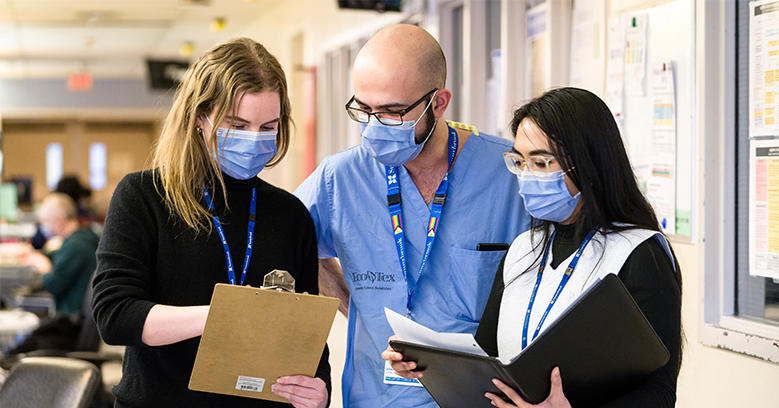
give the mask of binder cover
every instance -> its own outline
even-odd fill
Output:
[[[279,377],[293,375],[314,376],[320,360],[340,301],[334,298],[225,284],[216,284],[209,312],[190,379],[189,389],[272,401],[289,402],[271,392],[271,386]]]
[[[502,396],[491,380],[496,377],[513,388],[527,401],[536,404],[547,398],[551,389],[550,378],[552,369],[559,365],[565,395],[574,407],[599,406],[638,387],[668,361],[670,354],[616,274],[609,274],[583,295],[532,343],[508,364],[503,364],[495,357],[484,357],[395,340],[390,342],[393,349],[403,353],[405,361],[416,361],[424,376],[419,380],[442,408],[474,407],[493,407],[484,395],[486,391]]]

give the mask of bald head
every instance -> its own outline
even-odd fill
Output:
[[[51,193],[43,199],[39,212],[42,219],[54,217],[60,217],[65,221],[75,220],[77,217],[77,211],[75,203],[71,197],[62,193]]]
[[[365,74],[375,80],[382,81],[386,80],[393,83],[397,86],[411,87],[424,94],[434,88],[444,89],[446,80],[446,63],[444,55],[438,42],[426,30],[413,25],[400,24],[387,27],[379,31],[369,39],[357,55],[354,66],[354,76]]]

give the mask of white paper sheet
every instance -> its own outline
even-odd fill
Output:
[[[589,90],[603,99],[605,92],[604,76],[605,58],[604,50],[605,44],[605,32],[604,28],[605,0],[576,0],[573,5],[571,35],[571,53],[569,75],[569,85]]]
[[[444,349],[482,356],[488,356],[475,340],[472,334],[466,333],[438,333],[395,312],[385,307],[385,312],[388,321],[398,339],[408,342]]]
[[[647,34],[648,14],[638,14],[626,20],[627,25],[625,35],[626,40],[625,59],[625,93],[629,95],[640,96],[645,94],[645,84],[647,57]]]
[[[621,17],[616,17],[608,21],[608,47],[606,77],[606,92],[605,101],[616,118],[621,118],[623,111],[624,79],[625,51],[625,24]]]
[[[662,61],[652,64],[652,79],[653,119],[651,143],[651,156],[650,173],[647,183],[647,195],[654,207],[664,234],[676,234],[676,116],[675,93],[673,69],[672,61]]]
[[[547,7],[546,3],[542,3],[528,10],[526,15],[527,23],[527,30],[526,61],[527,65],[526,76],[526,97],[529,99],[539,96],[549,88],[548,65],[549,55],[548,42],[546,27],[547,12]]]

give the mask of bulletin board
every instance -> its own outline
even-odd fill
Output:
[[[676,240],[691,243],[694,239],[694,198],[696,171],[694,114],[695,110],[694,43],[694,0],[678,0],[655,6],[657,1],[647,2],[647,8],[617,14],[608,20],[606,75],[605,95],[620,127],[630,159],[642,189],[654,207],[664,232]],[[620,72],[623,88],[615,91],[614,68],[608,57],[620,52],[624,63]],[[620,9],[620,0],[612,0],[611,10]],[[620,50],[617,44],[626,44]]]

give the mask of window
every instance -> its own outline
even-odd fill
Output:
[[[92,190],[101,190],[105,188],[107,181],[106,171],[107,163],[107,153],[105,144],[97,142],[91,144],[89,148],[89,185]]]
[[[749,22],[750,6],[748,1],[740,1],[736,10],[737,20],[737,65],[736,69],[737,93],[737,113],[735,157],[736,169],[735,197],[736,201],[736,257],[735,302],[733,314],[739,317],[779,327],[779,279],[750,275],[750,260],[749,243],[750,229],[759,227],[749,223],[750,194],[750,141],[749,122],[750,118],[749,105],[749,55],[750,39]]]
[[[49,190],[53,191],[62,177],[63,173],[63,151],[61,143],[50,143],[46,148],[46,184]]]
[[[756,227],[749,224],[750,136],[749,122],[750,118],[749,98],[750,0],[739,0],[705,8],[704,13],[708,28],[709,22],[717,22],[722,25],[713,29],[726,35],[706,35],[700,43],[702,60],[697,63],[706,66],[706,74],[699,85],[702,90],[700,133],[705,135],[705,220],[704,264],[700,266],[704,279],[702,300],[704,309],[700,338],[703,343],[779,363],[779,312],[779,286],[774,279],[750,275],[749,229]],[[711,95],[723,95],[718,99]]]

